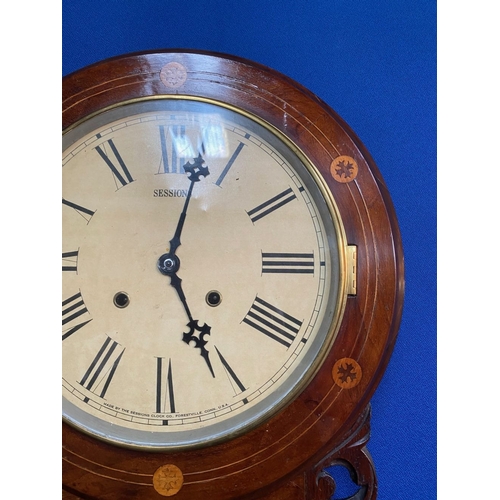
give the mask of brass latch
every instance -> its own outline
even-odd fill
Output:
[[[346,254],[347,256],[347,291],[348,295],[357,295],[357,245],[348,245]]]

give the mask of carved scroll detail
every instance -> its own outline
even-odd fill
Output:
[[[378,487],[374,465],[370,454],[366,446],[370,436],[370,428],[371,408],[369,404],[351,430],[346,436],[342,444],[326,456],[305,474],[305,498],[313,500],[329,500],[335,492],[336,486],[334,478],[329,474],[326,468],[336,465],[341,465],[347,468],[353,481],[361,488],[354,495],[344,500],[376,500]]]

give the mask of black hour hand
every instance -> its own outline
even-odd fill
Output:
[[[209,175],[209,171],[208,167],[202,166],[205,162],[200,153],[198,157],[193,159],[193,163],[186,163],[183,168],[188,174],[188,179],[194,183],[199,181],[201,176],[205,177]]]
[[[191,182],[189,188],[182,212],[181,212],[174,236],[170,241],[170,245],[169,252],[174,255],[181,244],[181,235],[188,208],[194,185],[196,182],[200,181],[200,176],[206,177],[210,174],[208,167],[203,167],[204,160],[200,153],[198,157],[193,159],[193,163],[186,163],[183,168],[188,174],[188,178]]]

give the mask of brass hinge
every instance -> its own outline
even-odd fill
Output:
[[[357,295],[357,245],[348,245],[346,254],[347,258],[347,291],[348,295]]]

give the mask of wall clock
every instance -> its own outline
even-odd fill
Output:
[[[323,469],[338,462],[348,467],[360,488],[355,498],[376,499],[377,484],[373,465],[365,446],[369,436],[370,400],[388,362],[397,335],[403,303],[403,256],[396,216],[382,177],[361,142],[335,112],[303,87],[269,68],[233,56],[177,50],[127,55],[92,65],[63,78],[62,274],[63,497],[96,499],[229,498],[283,499],[330,498],[336,485]]]

